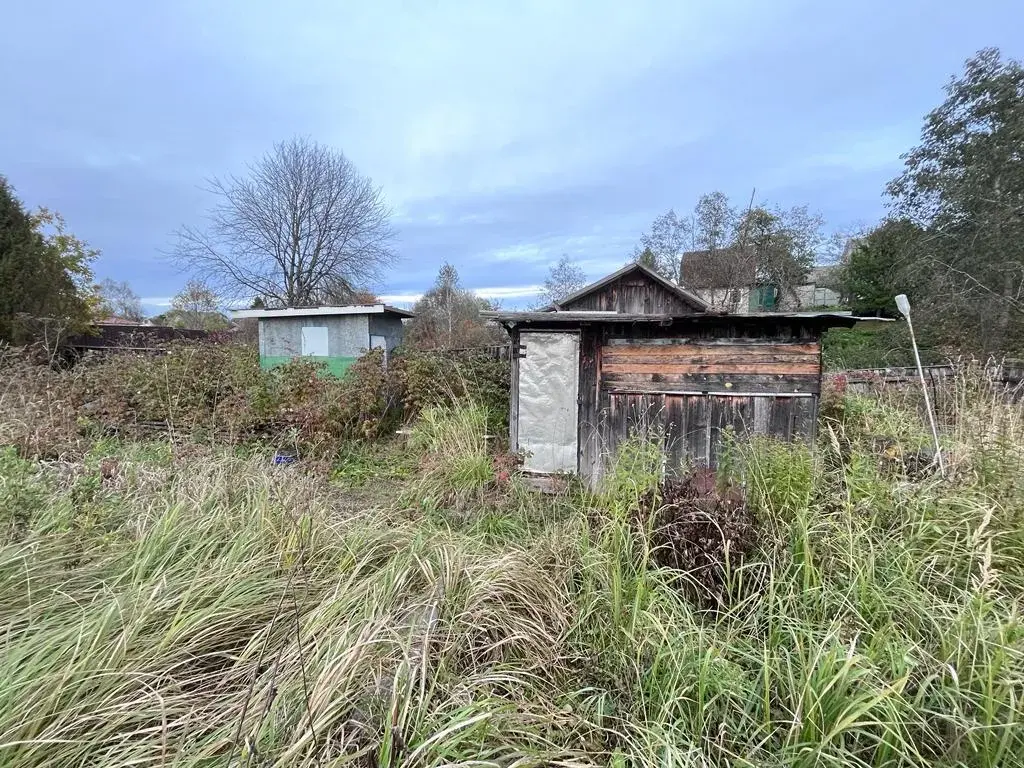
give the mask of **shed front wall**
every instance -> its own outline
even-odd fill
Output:
[[[383,336],[386,340],[386,349],[389,353],[402,344],[403,336],[403,326],[402,319],[394,315],[384,314],[367,315],[369,322],[369,336]]]
[[[635,324],[595,324],[585,327],[581,338],[579,474],[596,482],[622,443],[636,432],[657,440],[664,446],[668,471],[695,464],[717,467],[724,435],[731,430],[735,435],[764,434],[787,440],[810,440],[814,433],[820,378],[820,329],[796,320],[767,321],[732,318],[705,318],[700,321],[677,321],[670,326]]]
[[[325,363],[330,372],[339,376],[345,373],[350,365],[370,347],[368,315],[350,315],[264,318],[259,321],[260,366],[266,369],[286,363],[296,357],[302,356],[302,327],[326,327],[328,336],[328,356],[313,358]]]

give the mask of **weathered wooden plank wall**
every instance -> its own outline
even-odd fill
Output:
[[[610,339],[602,351],[602,383],[614,391],[692,391],[703,392],[732,390],[737,393],[817,393],[820,385],[820,346],[819,342],[738,339],[717,341],[710,343],[690,340],[644,339],[621,339]]]
[[[600,348],[601,334],[593,332],[582,332],[580,342],[579,402],[579,444],[578,448],[579,462],[578,471],[581,476],[590,477],[599,472],[598,466],[601,460],[600,409]]]
[[[590,426],[584,434],[581,417],[580,474],[596,480],[621,445],[632,434],[638,433],[663,442],[668,472],[693,464],[716,467],[725,433],[731,431],[740,437],[752,434],[772,435],[787,440],[813,437],[820,381],[820,334],[816,328],[795,321],[757,324],[723,319],[717,323],[677,324],[672,329],[656,326],[597,324],[584,331],[583,346],[594,348],[597,373],[596,409],[589,406],[590,391],[581,387],[581,412]],[[581,383],[589,376],[592,363],[581,363]]]
[[[562,305],[563,310],[614,311],[625,314],[689,314],[694,312],[693,308],[664,287],[640,275],[626,276],[572,302]]]
[[[600,457],[609,460],[629,436],[639,434],[663,444],[669,471],[695,464],[716,468],[726,430],[741,438],[754,434],[770,435],[785,440],[806,440],[812,437],[816,410],[816,399],[812,397],[707,395],[700,394],[679,395],[658,393],[654,394],[617,394],[609,396],[598,431],[598,457],[588,452],[588,461],[579,468],[583,477],[601,474]]]

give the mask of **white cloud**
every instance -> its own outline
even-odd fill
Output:
[[[480,297],[490,299],[501,299],[522,298],[535,296],[539,294],[542,288],[540,285],[529,285],[525,286],[511,286],[473,289],[473,292]]]
[[[473,293],[482,298],[498,300],[528,298],[538,296],[543,286],[537,285],[524,285],[522,286],[508,286],[486,287],[470,289]],[[410,306],[423,297],[422,293],[407,292],[382,295],[377,298],[387,304],[403,306]]]
[[[694,111],[682,123],[674,110],[637,110],[624,105],[638,80],[659,68],[680,74],[670,101],[685,104],[687,89],[724,54],[763,32],[762,22],[776,14],[760,4],[739,0],[708,4],[678,3],[623,3],[618,0],[465,3],[458,0],[418,3],[337,4],[328,0],[313,1],[297,16],[289,7],[260,3],[255,13],[250,3],[193,4],[210,56],[246,63],[246,67],[275,81],[281,77],[281,51],[288,51],[289,72],[301,72],[300,87],[332,96],[320,106],[332,119],[318,137],[343,148],[361,169],[381,184],[398,211],[415,200],[476,194],[539,185],[558,185],[591,173],[611,159],[629,157],[637,148],[670,140],[678,144],[706,131],[707,113]]]
[[[381,302],[391,305],[395,305],[404,307],[412,305],[422,297],[422,293],[401,293],[397,294],[390,294],[377,296]]]

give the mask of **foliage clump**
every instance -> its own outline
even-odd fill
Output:
[[[740,489],[730,485],[720,490],[718,478],[712,470],[696,469],[680,479],[665,478],[656,492],[648,492],[640,501],[640,514],[649,516],[641,524],[650,529],[651,556],[656,565],[670,569],[676,573],[681,587],[700,605],[716,605],[726,598],[732,575],[759,547],[756,519],[747,505]]]

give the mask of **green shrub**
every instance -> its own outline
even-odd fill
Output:
[[[19,539],[27,532],[38,514],[45,507],[47,489],[38,466],[19,457],[14,447],[0,448],[0,545]]]
[[[407,417],[411,417],[428,407],[451,407],[464,401],[484,409],[491,433],[503,435],[507,432],[510,384],[510,365],[508,361],[481,356],[467,355],[459,356],[442,352],[424,352],[408,350],[395,357],[394,370],[402,388]]]
[[[904,321],[862,324],[852,328],[834,328],[827,331],[822,337],[822,358],[826,370],[843,370],[914,366],[915,362],[908,329]],[[931,345],[926,334],[919,340],[921,358],[924,364],[936,364],[944,362],[945,357],[937,347]]]
[[[410,419],[427,407],[450,407],[463,402],[477,403],[486,414],[489,432],[504,435],[507,428],[509,366],[507,361],[470,357],[457,359],[434,353],[411,353],[396,356],[386,369],[381,351],[372,351],[354,362],[343,379],[335,378],[314,361],[298,358],[268,371],[262,370],[254,347],[232,344],[176,342],[157,355],[121,354],[86,361],[62,373],[7,356],[0,364],[12,383],[10,390],[0,393],[0,413],[6,413],[2,429],[9,435],[7,442],[18,445],[25,455],[43,455],[81,449],[82,433],[152,434],[167,430],[173,437],[204,441],[241,442],[257,437],[269,437],[281,445],[311,456],[331,456],[344,441],[378,438],[393,431],[403,419]]]

